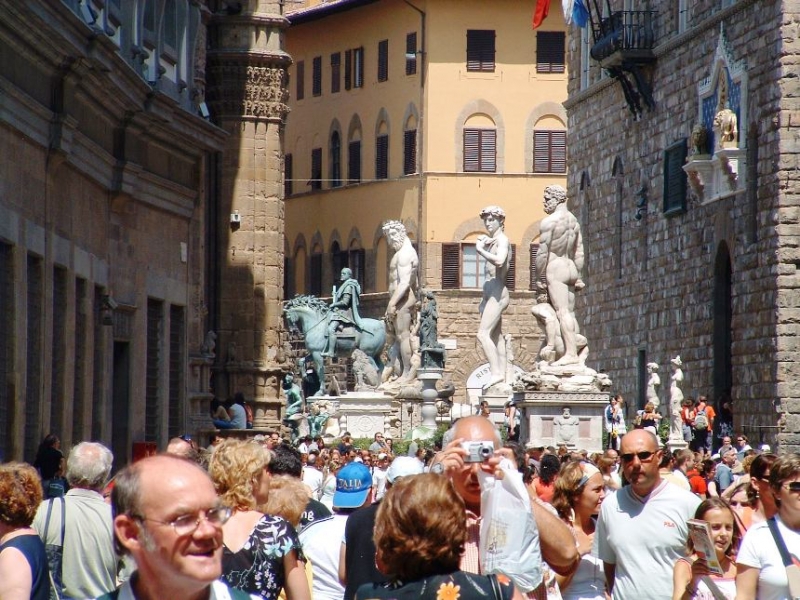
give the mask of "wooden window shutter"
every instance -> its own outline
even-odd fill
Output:
[[[481,130],[480,157],[480,172],[496,172],[496,131],[489,129]]]
[[[551,172],[556,173],[566,173],[566,161],[567,157],[566,138],[566,131],[551,131]]]
[[[416,173],[417,168],[416,163],[416,140],[417,130],[409,130],[404,132],[404,173],[405,175]]]
[[[460,273],[461,253],[461,246],[457,243],[442,243],[442,289],[459,289],[461,277]]]
[[[358,88],[363,87],[364,77],[364,47],[360,47],[353,50],[353,63],[354,61],[353,70],[353,87]]]
[[[480,172],[480,130],[474,129],[465,129],[463,136],[464,140],[463,147],[463,168],[464,172]]]
[[[415,75],[417,71],[417,35],[416,31],[411,33],[407,34],[406,43],[406,67],[405,69],[406,75]],[[413,58],[409,58],[412,54]]]
[[[533,291],[537,291],[538,289],[536,284],[539,277],[536,267],[536,257],[538,253],[539,248],[539,244],[535,243],[531,243],[529,248],[530,256],[530,278],[529,289]]]
[[[350,90],[352,87],[352,50],[346,50],[345,53],[344,78],[344,85],[346,90]]]
[[[495,69],[495,30],[467,30],[467,71],[474,71],[493,72]]]
[[[515,291],[516,271],[516,245],[511,243],[509,251],[510,252],[509,261],[509,267],[506,278],[506,287],[511,291]]]
[[[322,148],[312,148],[311,173],[311,190],[321,190],[322,168]]]
[[[304,99],[304,61],[298,61],[296,67],[296,99],[300,100]]]
[[[537,32],[536,55],[537,73],[565,73],[565,42],[566,40],[564,32]]]
[[[670,146],[664,152],[663,193],[663,212],[667,214],[672,213],[683,212],[686,207],[687,176],[682,167],[685,162],[687,154],[687,139],[683,138]]]
[[[293,155],[289,153],[284,155],[284,197],[290,197],[293,192]]]
[[[566,131],[556,131],[538,130],[534,132],[534,173],[566,173]]]
[[[388,145],[389,139],[388,135],[379,135],[376,139],[376,167],[375,175],[376,179],[388,179]]]
[[[360,140],[349,142],[348,149],[348,183],[359,183],[361,180],[361,144]]]
[[[316,97],[322,94],[322,56],[313,57],[312,70],[312,94]]]
[[[389,63],[388,56],[389,44],[388,40],[381,40],[378,45],[378,81],[383,82],[388,80],[388,67]]]
[[[340,51],[335,53],[331,54],[330,60],[331,64],[331,93],[337,93],[340,91],[341,81],[341,55]]]

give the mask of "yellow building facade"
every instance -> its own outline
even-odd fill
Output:
[[[514,337],[516,364],[527,369],[525,360],[539,349],[539,330],[529,311],[533,301],[531,259],[538,237],[544,187],[554,183],[565,184],[566,166],[566,29],[559,2],[553,1],[548,19],[536,31],[530,26],[534,2],[527,0],[381,0],[339,0],[291,10],[285,46],[294,61],[289,70],[290,110],[285,130],[286,298],[302,292],[328,296],[342,266],[350,266],[363,286],[363,303],[372,316],[381,316],[386,303],[388,249],[380,227],[389,218],[403,221],[420,255],[420,286],[437,292],[440,313],[439,336],[448,348],[448,368],[461,398],[466,398],[465,383],[485,361],[474,342],[484,270],[474,251],[474,239],[485,231],[478,213],[487,205],[500,205],[507,214],[505,230],[514,247],[514,267],[509,278],[512,300],[503,328]]]

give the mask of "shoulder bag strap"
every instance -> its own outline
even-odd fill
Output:
[[[46,518],[45,525],[43,533],[43,540],[46,545],[47,541],[48,533],[49,528],[52,510],[53,503],[53,499],[47,500],[48,505]]]
[[[775,518],[774,516],[766,521],[781,556],[783,564],[787,567],[793,564],[791,557],[778,529]]]
[[[491,585],[495,600],[503,600],[503,596],[498,579],[496,574],[490,574],[488,575]]]
[[[66,522],[65,515],[65,500],[63,496],[58,498],[61,504],[61,546],[63,550],[65,538],[65,526]]]
[[[701,577],[700,580],[704,582],[715,599],[716,600],[727,600],[727,596],[723,593],[710,576],[706,575]]]

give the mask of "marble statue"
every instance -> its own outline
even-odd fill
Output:
[[[419,324],[419,338],[421,358],[421,366],[424,368],[444,368],[444,362],[445,354],[443,344],[438,342],[438,308],[435,296],[432,292],[428,291],[424,295],[425,300],[420,313]]]
[[[327,346],[321,355],[331,357],[335,356],[335,349],[337,338],[337,333],[348,325],[352,325],[359,330],[363,330],[363,324],[359,312],[359,308],[361,289],[360,284],[353,278],[351,269],[344,267],[340,275],[341,286],[337,289],[334,285],[333,300],[330,306],[331,311],[329,318],[327,336]]]
[[[670,428],[670,438],[683,440],[683,423],[681,413],[682,404],[684,397],[681,387],[684,378],[682,368],[682,363],[680,355],[670,360],[672,371],[670,385],[670,409],[671,413]]]
[[[580,364],[578,337],[580,332],[574,311],[575,293],[585,287],[581,277],[584,261],[584,251],[580,225],[576,217],[568,210],[566,190],[561,185],[548,185],[544,192],[544,209],[547,215],[541,222],[539,247],[536,257],[536,272],[544,275],[545,282],[537,281],[537,287],[542,291],[546,290],[550,304],[554,310],[563,346],[563,353],[551,365],[556,366]]]
[[[730,108],[724,108],[715,115],[713,122],[713,130],[715,138],[715,150],[726,148],[734,148],[737,146],[738,134],[738,122],[736,114]]]
[[[379,374],[374,364],[366,354],[361,350],[355,349],[352,354],[352,370],[356,382],[355,387],[355,391],[368,391],[375,390],[381,383]]]
[[[652,362],[646,364],[648,375],[646,394],[646,403],[652,403],[654,407],[654,410],[658,410],[660,402],[658,394],[658,389],[661,384],[660,376],[658,374],[659,364]]]
[[[531,311],[538,323],[543,333],[544,339],[538,353],[539,359],[550,365],[559,357],[564,355],[565,349],[559,321],[554,308],[549,302],[547,293],[543,292],[537,295],[537,303],[532,307]],[[576,338],[579,364],[584,366],[589,353],[587,337],[577,333]]]
[[[691,132],[689,154],[691,156],[706,155],[708,152],[708,134],[706,127],[701,123],[696,123]]]
[[[216,356],[215,352],[216,346],[217,334],[213,330],[209,330],[206,335],[201,350],[202,354],[207,357],[212,358]]]
[[[390,297],[385,314],[385,320],[389,344],[395,348],[388,354],[393,358],[391,366],[394,376],[402,383],[410,381],[411,377],[413,348],[411,338],[411,331],[416,311],[419,262],[418,255],[407,235],[405,227],[400,221],[388,221],[381,227],[390,247],[394,252],[389,265],[389,291]]]
[[[480,216],[488,233],[479,237],[475,246],[477,254],[486,260],[486,279],[483,285],[483,298],[479,308],[481,317],[478,329],[477,338],[487,358],[490,368],[490,376],[482,391],[487,392],[493,385],[506,383],[506,369],[507,363],[505,339],[502,334],[502,317],[509,304],[510,298],[506,283],[511,257],[511,246],[504,230],[505,212],[499,206],[488,206],[481,211]]]
[[[554,441],[556,445],[565,444],[569,447],[576,447],[579,436],[579,427],[580,421],[578,417],[571,415],[571,409],[568,407],[564,407],[561,415],[557,416],[553,419],[554,431]]]

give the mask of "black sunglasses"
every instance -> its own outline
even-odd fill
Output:
[[[783,488],[793,493],[797,493],[800,492],[800,481],[793,481],[782,485]]]
[[[632,462],[635,456],[642,462],[649,462],[656,453],[652,451],[641,451],[643,452],[633,453],[620,454],[620,458],[623,462],[628,463]]]

